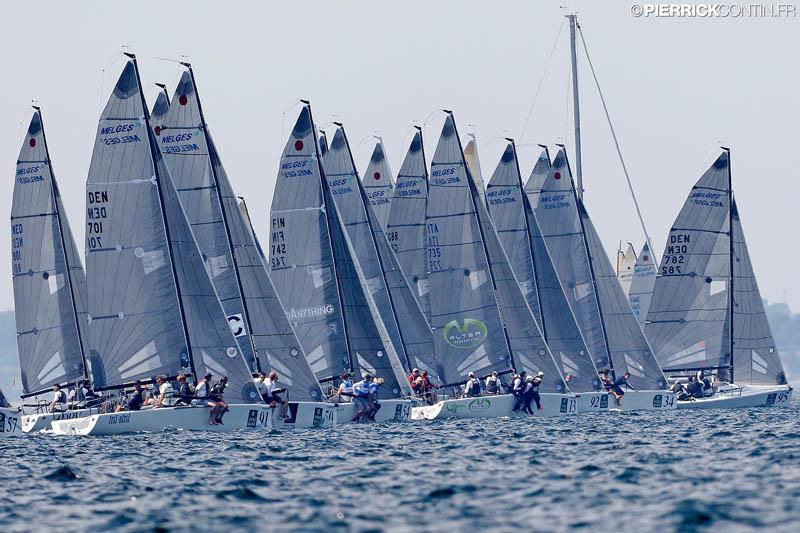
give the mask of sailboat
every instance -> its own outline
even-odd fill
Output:
[[[670,230],[656,280],[645,329],[665,372],[676,381],[699,372],[714,381],[713,394],[677,401],[679,408],[722,408],[788,405],[792,392],[786,377],[765,312],[750,258],[732,186],[729,149],[725,148],[694,186]]]
[[[168,170],[161,155],[143,96],[135,55],[124,54],[129,58],[101,116],[87,183],[87,219],[91,224],[87,234],[88,303],[85,316],[88,323],[89,365],[95,386],[107,390],[120,390],[136,381],[152,382],[152,376],[163,375],[172,380],[181,373],[198,379],[207,372],[229,378],[225,394],[229,409],[222,425],[209,425],[209,409],[203,406],[175,407],[98,414],[79,419],[52,423],[54,433],[73,435],[114,434],[175,428],[194,430],[229,431],[239,429],[271,429],[272,410],[261,401],[247,365],[232,334]]]
[[[547,174],[533,173],[527,188],[537,200],[536,216],[571,308],[598,370],[609,370],[612,379],[622,378],[626,372],[630,374],[629,382],[634,390],[627,390],[620,404],[608,406],[624,410],[659,410],[675,408],[674,396],[667,388],[667,382],[629,304],[582,200],[578,195],[572,176],[564,147],[558,151]]]
[[[485,197],[486,193],[478,151],[476,135],[473,133],[468,133],[467,136],[469,139],[463,151],[465,162],[478,192],[481,201],[485,202]]]
[[[21,413],[20,409],[14,409],[8,402],[1,389],[0,391],[0,438],[3,438],[22,435],[23,432],[22,425],[20,418]]]
[[[430,319],[430,301],[427,265],[427,251],[425,245],[425,217],[428,189],[428,175],[424,151],[422,131],[420,127],[415,126],[415,132],[397,178],[386,231],[386,237],[397,261],[408,282],[419,305],[426,317]]]
[[[250,223],[243,218],[238,201],[207,126],[191,65],[183,62],[185,68],[172,99],[174,103],[154,126],[160,150],[178,193],[189,223],[240,350],[248,362],[252,373],[276,370],[279,376],[278,387],[287,389],[286,396],[290,401],[286,417],[274,417],[274,426],[311,427],[334,423],[332,406],[324,402],[322,391],[286,316],[262,259]]]
[[[380,228],[385,231],[390,211],[394,187],[392,175],[385,153],[383,141],[378,139],[363,177],[363,186]]]
[[[466,164],[452,113],[448,112],[432,162],[426,215],[429,279],[431,294],[431,323],[434,334],[434,355],[436,367],[432,369],[443,391],[456,390],[465,382],[470,372],[482,379],[494,371],[502,377],[524,370],[531,373],[545,372],[541,386],[542,410],[536,413],[540,416],[559,416],[576,413],[575,397],[569,393],[516,280]],[[432,405],[414,408],[413,417],[420,419],[506,416],[511,414],[516,399],[509,394],[471,398],[446,398]]]
[[[47,395],[34,412],[22,416],[22,426],[25,433],[49,429],[52,421],[89,415],[89,409],[73,409],[48,414],[45,408],[50,403],[51,387],[57,384],[63,387],[74,386],[88,377],[86,362],[86,324],[79,318],[86,305],[86,286],[84,270],[65,213],[50,159],[40,108],[35,108],[18,157],[11,213],[12,265],[17,337],[23,392],[23,398]]]
[[[603,392],[598,373],[566,297],[529,199],[524,191],[514,141],[510,140],[487,186],[486,195],[487,205],[501,242],[523,293],[553,355],[568,383],[569,390],[579,396],[578,409],[580,413],[599,409],[608,404],[607,393]],[[549,154],[545,148],[538,159],[533,173],[546,174],[550,166]]]
[[[631,279],[630,289],[628,293],[628,298],[630,306],[641,326],[644,328],[646,319],[651,301],[657,273],[657,266],[651,250],[649,244],[645,243],[642,248],[641,253],[638,255]]]
[[[625,295],[628,296],[630,289],[635,267],[638,259],[636,252],[632,243],[629,242],[625,252],[618,251],[617,264],[617,277]]]
[[[376,421],[410,418],[411,402],[402,398],[410,392],[408,382],[397,373],[402,366],[381,320],[377,319],[374,303],[368,299],[358,271],[359,266],[351,253],[351,243],[333,200],[333,189],[346,187],[347,178],[328,179],[325,174],[332,162],[327,158],[324,170],[321,163],[320,148],[309,104],[305,101],[282,155],[270,216],[270,274],[289,318],[319,382],[337,388],[342,374],[362,372],[376,374],[386,380],[378,395],[382,407],[376,415]],[[344,402],[337,405],[335,418],[342,423],[352,419],[355,413],[353,402]]]

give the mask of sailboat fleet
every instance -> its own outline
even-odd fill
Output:
[[[64,212],[47,145],[41,110],[35,108],[18,158],[11,217],[13,277],[23,398],[47,398],[14,410],[0,393],[0,436],[42,431],[68,435],[95,435],[176,429],[221,431],[323,427],[366,420],[390,421],[517,416],[570,416],[591,412],[784,405],[792,396],[763,309],[733,193],[728,148],[692,189],[671,230],[658,267],[648,242],[637,256],[632,246],[615,273],[584,203],[579,171],[576,183],[563,145],[553,157],[545,146],[525,183],[512,138],[484,188],[474,136],[464,149],[453,113],[448,110],[428,168],[421,129],[417,126],[395,181],[379,138],[364,175],[359,175],[343,124],[322,132],[314,122],[310,103],[304,100],[281,157],[270,214],[269,245],[264,250],[252,227],[244,199],[237,197],[207,125],[192,66],[187,62],[171,99],[163,86],[150,113],[145,102],[136,57],[128,53],[125,65],[101,115],[86,185],[86,236],[85,271]],[[275,372],[267,397],[253,376]],[[191,398],[162,383],[194,384]],[[157,382],[163,387],[146,402],[140,388]],[[491,394],[474,387],[486,381],[495,384]]]

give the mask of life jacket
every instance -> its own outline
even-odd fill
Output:
[[[63,390],[59,390],[58,393],[58,398],[56,403],[67,403],[68,400],[66,392]]]
[[[514,393],[521,393],[524,391],[525,387],[525,381],[520,377],[515,377],[515,378],[512,385],[512,389]]]
[[[494,393],[498,392],[500,388],[499,380],[496,376],[491,376],[486,379],[486,383],[485,388],[486,392],[494,394]]]
[[[208,398],[210,390],[208,382],[202,379],[198,384],[195,391],[195,396],[200,399]]]
[[[369,395],[369,383],[364,380],[361,380],[353,385],[352,389],[355,397],[362,398],[367,398]]]
[[[476,378],[471,378],[466,384],[465,388],[467,395],[471,397],[475,396],[479,396],[481,392],[480,381]]]
[[[353,382],[349,380],[345,380],[340,384],[344,386],[343,388],[343,392],[349,394],[353,394]]]

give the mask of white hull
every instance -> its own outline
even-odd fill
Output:
[[[210,425],[208,421],[209,417],[209,407],[183,407],[150,409],[138,411],[128,411],[117,413],[97,414],[78,419],[52,422],[53,433],[61,435],[107,435],[140,432],[158,432],[177,429],[202,431],[225,432],[246,429],[255,429],[268,431],[272,430],[272,408],[263,404],[229,404],[229,411],[223,417],[223,425]]]
[[[25,415],[22,416],[22,428],[23,432],[28,433],[37,432],[45,430],[49,431],[52,428],[51,423],[55,421],[72,420],[89,416],[93,414],[99,414],[99,409],[85,409],[71,410],[62,412],[50,413],[41,413]]]
[[[615,401],[613,395],[605,391],[601,392],[582,393],[578,394],[578,413],[585,413],[613,411],[662,411],[675,409],[677,402],[672,392],[664,390],[627,390],[621,399],[618,406]]]
[[[677,407],[681,409],[725,409],[749,407],[757,407],[788,406],[793,390],[787,385],[766,386],[744,385],[732,385],[723,389],[715,395],[707,398],[682,401],[676,401]]]
[[[486,418],[505,417],[515,415],[512,411],[515,404],[515,399],[513,395],[506,394],[493,396],[483,396],[472,398],[442,400],[434,404],[412,408],[412,420],[426,420],[449,418]],[[577,414],[577,398],[573,395],[549,393],[540,394],[543,410],[538,411],[533,403],[534,417],[546,417],[565,416]]]
[[[395,399],[389,400],[380,400],[381,407],[375,417],[375,422],[402,421],[409,421],[412,417],[412,404],[411,400]],[[338,404],[334,406],[336,420],[336,424],[343,424],[350,423],[355,415],[355,404],[351,402]]]
[[[0,438],[16,436],[22,436],[22,430],[21,413],[18,409],[0,408]]]
[[[336,419],[335,412],[337,407],[332,404],[319,402],[289,402],[287,412],[286,418],[280,416],[280,406],[272,407],[272,414],[273,428],[287,430],[305,428],[317,428],[330,427],[335,425]]]

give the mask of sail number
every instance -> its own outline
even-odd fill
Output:
[[[22,249],[24,245],[24,240],[23,235],[24,231],[24,227],[22,223],[15,223],[11,225],[12,233],[12,266],[13,274],[20,274],[22,271],[22,267],[21,263],[22,259]]]
[[[285,268],[287,265],[286,261],[287,251],[287,244],[284,231],[286,224],[284,217],[274,217],[271,221],[271,232],[270,263],[270,268],[276,269]]]
[[[683,273],[683,265],[686,260],[686,255],[689,251],[689,245],[691,242],[691,236],[688,234],[670,234],[668,244],[662,259],[661,270],[661,275],[678,275]]]
[[[428,262],[429,270],[433,272],[442,270],[441,260],[442,254],[441,248],[439,245],[438,234],[439,232],[437,223],[429,223],[427,226],[427,240]]]
[[[87,225],[86,240],[88,249],[95,249],[102,248],[105,239],[103,222],[107,217],[107,205],[109,202],[109,195],[107,190],[100,190],[96,191],[87,191]]]
[[[391,247],[394,252],[399,252],[399,248],[398,244],[399,238],[399,232],[395,231],[386,231],[386,237]]]

